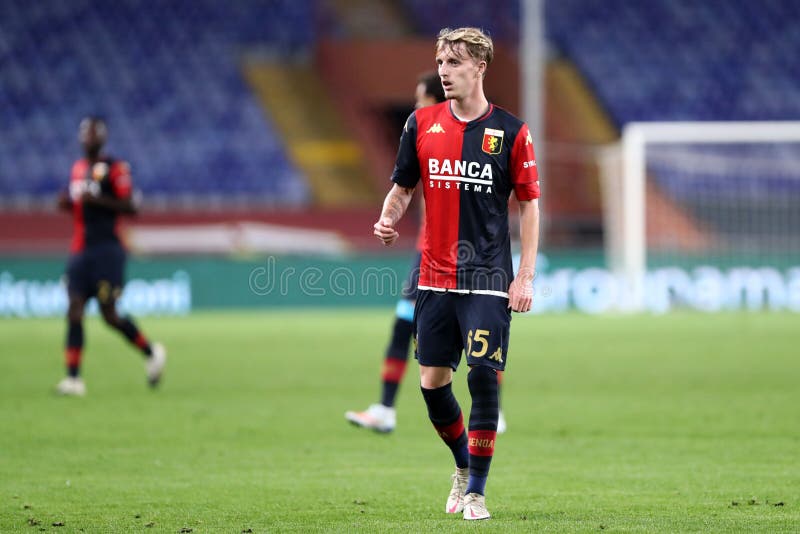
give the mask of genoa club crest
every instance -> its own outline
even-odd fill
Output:
[[[488,154],[495,155],[500,154],[502,147],[504,132],[503,130],[498,130],[489,128],[485,128],[483,137],[482,148],[483,151]]]

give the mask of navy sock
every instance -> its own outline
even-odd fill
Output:
[[[386,353],[382,374],[382,387],[381,404],[393,408],[398,390],[406,369],[408,353],[413,326],[413,322],[400,318],[396,318],[393,327],[392,339]]]
[[[413,328],[413,322],[399,317],[395,320],[393,327],[392,336],[389,347],[387,349],[387,353],[398,359],[407,359]]]
[[[148,358],[152,353],[150,344],[137,327],[130,317],[121,317],[117,326],[118,330],[133,344],[137,346]]]
[[[82,350],[84,343],[84,334],[82,321],[68,321],[67,336],[65,354],[65,360],[67,375],[73,377],[77,377],[80,373],[80,367],[82,354]]]
[[[499,407],[498,385],[496,371],[491,368],[483,366],[475,366],[470,371],[468,377],[468,384],[472,400],[469,424],[469,458],[470,474],[466,493],[473,493],[484,494],[495,444]]]
[[[384,380],[382,384],[381,397],[381,404],[388,407],[393,407],[399,388],[399,382],[393,382]]]
[[[467,436],[463,423],[463,415],[456,399],[452,392],[451,383],[439,388],[431,389],[421,388],[428,410],[429,418],[440,437],[451,450],[457,467],[462,468],[469,466],[469,457],[467,443]]]

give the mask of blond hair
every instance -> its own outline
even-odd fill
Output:
[[[460,43],[464,43],[467,51],[470,57],[477,61],[485,61],[487,65],[490,64],[493,58],[493,43],[491,38],[479,28],[471,27],[463,27],[455,29],[445,28],[439,32],[436,44],[436,51],[437,53],[446,47],[452,50]]]

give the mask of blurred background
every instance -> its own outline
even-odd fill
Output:
[[[183,314],[195,309],[288,306],[391,305],[411,260],[417,229],[416,205],[402,223],[399,246],[385,251],[370,232],[387,190],[402,125],[411,110],[417,75],[434,67],[434,39],[441,27],[479,26],[493,37],[497,50],[486,81],[487,97],[531,124],[542,183],[542,237],[535,312],[603,312],[627,307],[662,312],[676,308],[800,310],[800,126],[800,81],[800,3],[790,0],[696,2],[691,0],[499,0],[491,3],[450,0],[117,0],[2,0],[0,12],[0,316],[62,315],[67,300],[60,282],[71,233],[71,217],[55,210],[55,195],[66,187],[72,162],[82,156],[77,139],[78,121],[88,113],[106,117],[110,133],[107,152],[130,162],[135,185],[143,193],[143,213],[126,221],[124,231],[131,254],[123,306],[137,314]],[[638,130],[621,142],[633,122],[681,122],[667,131]],[[729,122],[707,131],[695,123]]]

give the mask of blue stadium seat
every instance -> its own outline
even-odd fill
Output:
[[[576,63],[618,126],[631,121],[666,120],[772,120],[800,119],[800,33],[795,30],[800,24],[800,4],[792,0],[704,2],[689,0],[650,0],[646,2],[632,2],[625,0],[561,0],[547,4],[547,36],[562,53]]]
[[[137,184],[148,194],[165,196],[214,195],[218,197],[249,195],[280,205],[302,205],[311,199],[305,179],[287,158],[279,136],[245,84],[240,69],[241,54],[251,45],[270,50],[279,56],[306,51],[314,41],[312,0],[238,0],[229,4],[212,0],[178,0],[154,3],[140,0],[72,0],[66,3],[59,0],[5,0],[0,3],[0,115],[4,135],[0,147],[0,185],[3,197],[51,196],[64,185],[72,161],[81,155],[76,137],[77,125],[83,114],[95,113],[106,117],[110,130],[108,152],[131,161]]]

